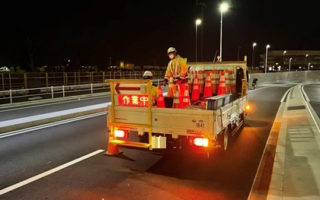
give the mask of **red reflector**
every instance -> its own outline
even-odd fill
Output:
[[[194,140],[194,144],[197,146],[208,147],[208,142],[209,144],[208,139],[209,138],[195,138]]]
[[[115,137],[120,137],[121,138],[125,137],[125,133],[124,130],[115,130],[114,133]]]

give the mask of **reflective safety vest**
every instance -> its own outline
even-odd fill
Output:
[[[174,58],[174,59],[169,62],[167,68],[165,76],[165,79],[170,80],[170,78],[174,78],[172,79],[174,80],[178,78],[182,79],[182,80],[186,78],[187,72],[187,64],[186,59],[183,58],[178,55]]]

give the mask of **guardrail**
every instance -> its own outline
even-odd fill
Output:
[[[37,100],[44,99],[52,99],[62,97],[73,96],[77,95],[90,94],[105,92],[107,92],[109,88],[109,83],[98,83],[94,84],[92,83],[91,84],[75,85],[68,85],[44,87],[39,88],[21,89],[8,90],[4,91],[0,91],[0,104],[10,104],[18,102]]]
[[[109,83],[89,83],[91,84],[73,85],[68,85],[56,86],[44,87],[24,89],[16,89],[10,90],[0,91],[0,104],[10,104],[20,102],[30,101],[34,100],[51,99],[71,96],[84,95],[89,94],[87,95],[92,95],[96,93],[109,92]],[[159,84],[163,79],[153,79],[154,82]],[[107,79],[110,80],[112,79]]]

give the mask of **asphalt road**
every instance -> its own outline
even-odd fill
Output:
[[[87,106],[96,104],[105,103],[110,101],[110,98],[106,96],[102,96],[104,97],[84,98],[86,99],[75,100],[65,101],[50,103],[40,104],[34,105],[15,108],[5,109],[0,110],[0,121],[2,121],[20,118],[25,117],[42,114],[47,113],[69,109]]]
[[[320,85],[318,84],[309,84],[311,85],[306,85],[305,84],[304,89],[307,95],[310,100],[310,103],[313,108],[319,117],[320,117]]]
[[[209,162],[187,156],[163,155],[145,151],[132,149],[122,149],[124,153],[122,157],[110,157],[99,154],[27,185],[0,196],[0,199],[14,200],[19,199],[98,199],[154,199],[246,199],[248,195],[270,130],[282,97],[288,87],[271,87],[253,91],[249,95],[252,111],[247,118],[247,125],[235,140],[229,152]],[[4,188],[89,153],[99,149],[105,149],[107,145],[107,137],[105,125],[106,117],[102,116],[58,126],[43,129],[6,138],[0,139],[0,189]]]

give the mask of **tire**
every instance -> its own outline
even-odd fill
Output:
[[[230,147],[231,141],[230,130],[228,127],[224,129],[223,132],[218,135],[218,142],[220,147],[217,149],[217,153],[219,154],[223,153],[222,154],[228,151]]]
[[[223,141],[222,148],[224,151],[225,153],[228,149],[229,151],[230,141],[230,133],[229,128],[225,128],[224,132],[223,133]]]

